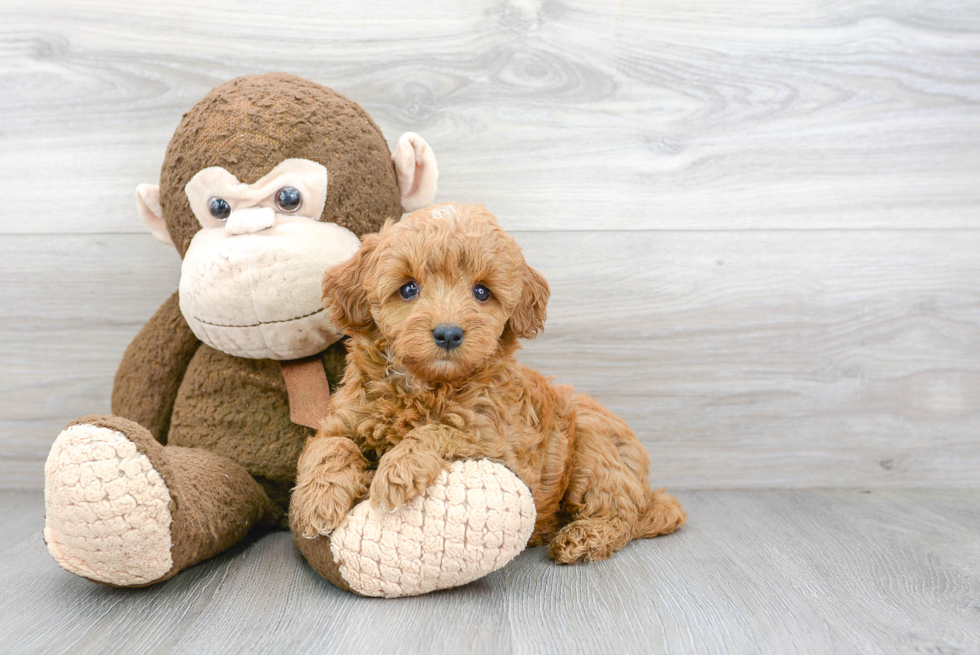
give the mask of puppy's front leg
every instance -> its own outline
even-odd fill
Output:
[[[371,473],[367,469],[368,463],[357,445],[350,438],[339,436],[318,436],[309,440],[300,457],[297,470],[297,484],[292,493],[290,508],[290,520],[293,531],[307,538],[328,534],[342,522],[351,508],[365,496],[371,480]]]
[[[449,465],[452,460],[491,454],[479,452],[476,436],[450,426],[438,424],[428,424],[417,428],[408,433],[405,438],[384,455],[381,459],[371,484],[370,497],[373,506],[380,509],[394,509],[407,503],[424,492]]]

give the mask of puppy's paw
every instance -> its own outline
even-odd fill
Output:
[[[290,506],[290,518],[293,531],[307,538],[313,538],[319,535],[328,535],[343,522],[347,514],[356,504],[359,496],[343,485],[327,483],[328,484],[311,483],[294,489]]]
[[[641,536],[650,537],[672,533],[678,528],[686,523],[687,515],[677,499],[661,490],[652,493],[650,505],[642,520],[643,525],[643,531]]]
[[[555,562],[567,564],[605,560],[629,541],[628,527],[622,521],[590,518],[575,520],[561,529],[549,545],[548,554]]]
[[[393,510],[406,504],[423,493],[436,479],[442,471],[448,468],[449,462],[433,452],[419,449],[413,450],[395,448],[382,458],[372,481],[370,491],[371,506],[384,511]]]
[[[294,532],[304,537],[313,538],[319,535],[327,535],[342,523],[348,512],[365,496],[371,476],[364,468],[366,462],[351,440],[336,438],[312,439],[301,457],[298,468],[297,485],[293,490],[290,505],[290,523]]]

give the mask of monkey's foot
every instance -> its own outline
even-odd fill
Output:
[[[90,580],[118,586],[143,586],[162,579],[173,567],[171,529],[173,503],[166,483],[152,460],[162,457],[162,448],[147,431],[136,424],[119,418],[94,416],[80,419],[63,431],[55,441],[45,464],[45,492],[46,524],[43,535],[50,553],[64,569]]]
[[[536,517],[534,503],[530,491],[518,477],[502,465],[485,460],[453,462],[420,496],[391,512],[377,510],[366,500],[357,505],[330,535],[308,539],[294,532],[295,541],[311,566],[321,575],[340,587],[365,596],[395,597],[416,595],[466,584],[501,568],[524,549],[533,531]]]

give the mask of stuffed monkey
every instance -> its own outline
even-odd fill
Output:
[[[137,187],[137,209],[157,239],[176,248],[182,259],[179,290],[161,306],[128,347],[115,377],[111,415],[82,417],[72,422],[56,439],[45,465],[46,544],[61,567],[86,579],[117,586],[143,586],[159,582],[236,544],[252,529],[288,528],[287,513],[299,452],[329,408],[329,391],[342,377],[346,350],[320,301],[322,272],[350,257],[359,248],[359,237],[380,227],[384,220],[427,204],[435,194],[437,171],[433,152],[417,134],[404,134],[392,156],[380,129],[360,106],[331,90],[295,76],[277,73],[239,78],[218,86],[184,116],[168,147],[159,184]],[[381,571],[365,590],[337,577],[340,565],[361,553],[353,542],[335,557],[328,536],[305,543],[304,554],[321,575],[362,593],[391,586]],[[489,571],[467,563],[440,583],[438,570],[431,573],[426,590],[477,577]],[[413,535],[361,515],[352,523],[374,535],[398,532],[402,544]],[[440,493],[474,484],[471,480],[444,481]],[[491,560],[499,555],[490,546],[477,556]],[[510,485],[509,472],[492,471]],[[527,489],[517,481],[515,500]],[[423,551],[420,535],[413,542]]]

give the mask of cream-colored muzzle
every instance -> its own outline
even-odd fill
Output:
[[[281,223],[259,232],[235,235],[222,228],[203,229],[195,235],[183,261],[180,284],[180,309],[195,335],[209,346],[234,356],[258,359],[295,359],[319,353],[343,336],[332,324],[320,301],[323,271],[351,257],[361,244],[351,231],[332,223],[305,221]]]

